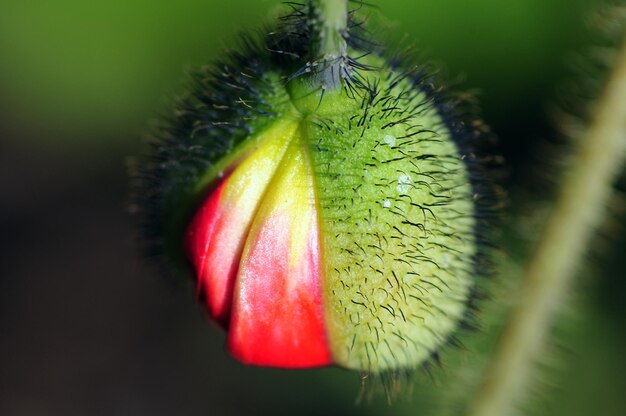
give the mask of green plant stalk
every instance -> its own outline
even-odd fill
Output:
[[[342,35],[347,31],[348,17],[347,9],[348,5],[348,0],[316,0],[316,4],[320,21],[320,28],[322,32],[320,35],[320,44],[319,51],[321,55],[329,59],[345,56],[346,52],[346,42]]]
[[[613,190],[613,182],[623,166],[626,154],[626,40],[621,47],[607,85],[596,106],[589,128],[584,134],[572,161],[570,173],[566,177],[562,191],[543,235],[525,272],[521,300],[504,332],[482,388],[475,397],[469,412],[470,416],[499,416],[511,414],[518,401],[527,389],[535,362],[539,358],[555,317],[589,243],[594,229],[601,221]]]
[[[348,29],[348,0],[313,0],[314,16],[317,35],[315,50],[317,59],[320,61],[317,63],[323,65],[320,80],[325,89],[331,90],[337,90],[341,88],[344,62],[348,55],[347,44],[345,37]]]

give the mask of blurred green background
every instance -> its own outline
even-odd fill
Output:
[[[460,88],[476,92],[486,121],[499,138],[509,171],[506,181],[512,200],[502,244],[506,255],[492,303],[484,306],[484,331],[462,336],[469,349],[450,352],[444,369],[433,370],[434,381],[420,373],[411,395],[390,407],[382,397],[369,404],[354,406],[360,388],[358,375],[335,369],[293,372],[243,367],[223,353],[223,333],[209,325],[193,302],[191,285],[183,279],[167,278],[153,262],[142,257],[136,239],[136,226],[126,212],[128,190],[126,159],[139,151],[143,135],[159,115],[169,113],[172,98],[184,90],[186,70],[209,63],[236,41],[238,31],[257,28],[285,9],[276,0],[182,1],[113,0],[108,2],[3,0],[0,9],[0,415],[194,414],[224,415],[251,414],[426,415],[456,408],[455,400],[477,386],[463,381],[488,356],[517,279],[515,262],[521,259],[533,237],[516,230],[530,223],[538,230],[545,211],[537,200],[551,178],[554,151],[544,154],[548,142],[557,135],[548,111],[559,101],[574,58],[592,40],[585,22],[598,0],[497,0],[377,1],[392,38],[406,36]],[[624,355],[624,213],[617,215],[581,277],[577,297],[562,339],[553,346],[547,361],[559,361],[557,374],[538,376],[530,414],[626,415],[626,362]]]

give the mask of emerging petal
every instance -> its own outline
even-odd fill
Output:
[[[271,179],[294,132],[294,123],[287,123],[270,130],[259,138],[259,146],[229,175],[222,179],[202,204],[188,229],[186,240],[187,251],[196,270],[199,294],[204,297],[210,315],[226,328],[229,322],[233,288],[245,239],[260,201]]]
[[[242,361],[252,364],[292,368],[319,366],[330,364],[330,359],[323,316],[319,236],[315,196],[310,166],[297,130],[297,123],[286,123],[267,132],[259,147],[250,154],[231,174],[221,180],[204,202],[189,227],[186,240],[188,252],[197,272],[199,293],[204,296],[210,315],[229,330],[228,346],[233,355]]]
[[[330,364],[330,356],[327,344],[321,293],[321,275],[318,227],[315,197],[311,175],[305,156],[297,140],[290,147],[264,198],[249,235],[244,252],[235,292],[233,311],[228,342],[231,352],[242,361],[253,364],[293,368],[317,366]]]

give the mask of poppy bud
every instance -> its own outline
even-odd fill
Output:
[[[142,194],[148,201],[143,212],[159,249],[181,265],[189,264],[200,296],[210,317],[228,331],[227,346],[232,355],[245,363],[286,368],[301,368],[334,365],[367,372],[415,368],[438,351],[465,318],[477,275],[476,258],[481,253],[479,219],[484,216],[482,168],[474,153],[477,125],[462,117],[430,75],[388,57],[383,49],[363,40],[366,34],[354,21],[332,35],[319,28],[317,2],[308,2],[285,18],[282,28],[266,36],[260,45],[245,37],[241,51],[232,52],[223,62],[197,73],[190,92],[180,100],[178,109],[156,142],[153,154],[143,173]]]

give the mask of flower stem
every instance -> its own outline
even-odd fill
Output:
[[[605,89],[597,105],[588,130],[584,133],[552,215],[524,275],[521,301],[505,329],[497,351],[483,386],[476,396],[469,413],[472,416],[498,416],[510,414],[519,399],[527,389],[534,365],[541,353],[559,307],[587,248],[594,229],[602,219],[606,205],[613,191],[613,182],[624,164],[626,153],[626,42],[623,42],[614,67]]]
[[[341,85],[341,81],[345,71],[343,65],[348,53],[346,39],[348,27],[348,0],[311,0],[314,13],[314,26],[317,36],[315,37],[316,47],[314,48],[315,54],[315,58],[322,63],[320,72],[322,85],[326,88],[332,90],[338,89]]]
[[[344,36],[347,31],[348,17],[347,6],[348,8],[348,0],[315,0],[314,3],[317,11],[316,16],[319,20],[319,54],[330,59],[344,56],[346,52],[346,42]]]

